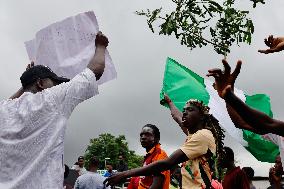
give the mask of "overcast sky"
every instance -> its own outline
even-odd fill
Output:
[[[60,0],[50,0],[46,1],[30,0],[21,1],[17,0],[0,0],[0,55],[1,59],[0,80],[0,100],[6,99],[21,87],[19,78],[29,61],[24,45],[25,41],[32,39],[37,31],[52,23],[85,11],[93,10],[97,17],[101,31],[108,36],[110,43],[108,48],[118,73],[118,78],[101,86],[99,95],[81,104],[76,108],[69,121],[65,139],[65,162],[70,165],[74,163],[79,155],[83,155],[90,138],[96,137],[102,133],[108,132],[114,135],[125,134],[128,141],[130,148],[140,154],[145,153],[139,142],[139,133],[142,126],[148,123],[156,124],[160,128],[161,134],[161,142],[164,149],[170,153],[181,145],[186,138],[172,120],[169,111],[165,108],[159,105],[159,94],[162,84],[165,62],[168,55],[204,77],[208,69],[219,66],[222,57],[214,52],[213,48],[209,46],[204,48],[191,51],[182,45],[173,37],[166,37],[151,33],[147,26],[145,18],[134,14],[136,10],[164,7],[169,10],[172,5],[170,0]],[[284,93],[283,78],[283,61],[284,57],[283,53],[268,55],[258,54],[257,49],[265,47],[263,40],[268,34],[284,35],[283,14],[284,0],[274,0],[253,9],[250,16],[254,19],[255,29],[252,45],[235,46],[227,58],[232,65],[240,58],[244,63],[236,86],[249,94],[264,93],[270,95],[275,118],[284,120],[283,97]],[[225,143],[233,148],[236,155],[237,164],[241,166],[252,166],[256,171],[256,175],[268,176],[268,170],[271,164],[259,162],[231,139],[227,139]],[[240,0],[240,7],[252,7],[248,0]]]

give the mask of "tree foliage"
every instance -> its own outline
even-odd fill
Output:
[[[169,13],[162,15],[162,8],[159,8],[152,11],[148,10],[136,11],[136,14],[148,17],[147,18],[147,24],[153,33],[155,32],[153,24],[157,21],[160,21],[159,29],[160,27],[159,35],[170,35],[174,34],[176,38],[180,40],[181,44],[186,46],[192,49],[200,46],[200,48],[209,44],[213,45],[215,51],[219,54],[225,55],[230,52],[230,48],[233,43],[239,44],[240,42],[251,43],[251,37],[254,31],[254,26],[252,20],[248,17],[249,11],[240,10],[234,7],[235,0],[225,0],[221,3],[215,0],[171,0],[176,5],[176,9]],[[259,3],[265,4],[264,0],[248,0],[253,2],[253,8]],[[204,36],[210,36],[207,38]]]
[[[118,156],[120,155],[124,155],[128,164],[129,168],[134,168],[139,167],[142,165],[143,157],[138,155],[136,155],[134,151],[129,150],[128,145],[128,144],[124,135],[120,135],[116,137],[108,133],[104,133],[106,134],[102,134],[97,138],[91,139],[84,156],[85,156],[85,166],[88,167],[89,165],[90,159],[94,156],[95,156],[99,159],[100,163],[100,169],[104,169],[104,166],[105,158],[109,158],[111,159],[105,161],[110,163],[115,167],[118,163]]]

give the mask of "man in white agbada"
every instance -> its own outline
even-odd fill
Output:
[[[63,189],[63,180],[64,166],[63,162],[65,129],[67,121],[75,107],[80,103],[98,94],[98,89],[97,80],[102,76],[105,66],[105,53],[108,43],[108,39],[100,31],[96,37],[95,43],[96,47],[95,54],[92,59],[84,70],[69,81],[65,78],[59,77],[48,68],[41,65],[32,66],[23,73],[21,80],[23,88],[8,100],[0,101],[0,163],[1,167],[0,176],[0,189]]]

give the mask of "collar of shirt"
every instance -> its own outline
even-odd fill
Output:
[[[161,149],[161,145],[159,144],[157,144],[145,155],[148,156],[152,154],[153,154],[156,149]]]

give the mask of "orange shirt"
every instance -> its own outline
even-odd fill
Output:
[[[160,144],[157,144],[148,152],[144,158],[144,162],[143,166],[145,166],[151,163],[156,161],[161,160],[168,158],[168,157],[165,151],[161,149]],[[153,180],[153,176],[142,176],[144,177],[140,177],[140,180],[138,189],[148,189],[152,184]],[[170,181],[170,171],[168,170],[160,173],[164,175],[164,180],[163,189],[169,189]]]

